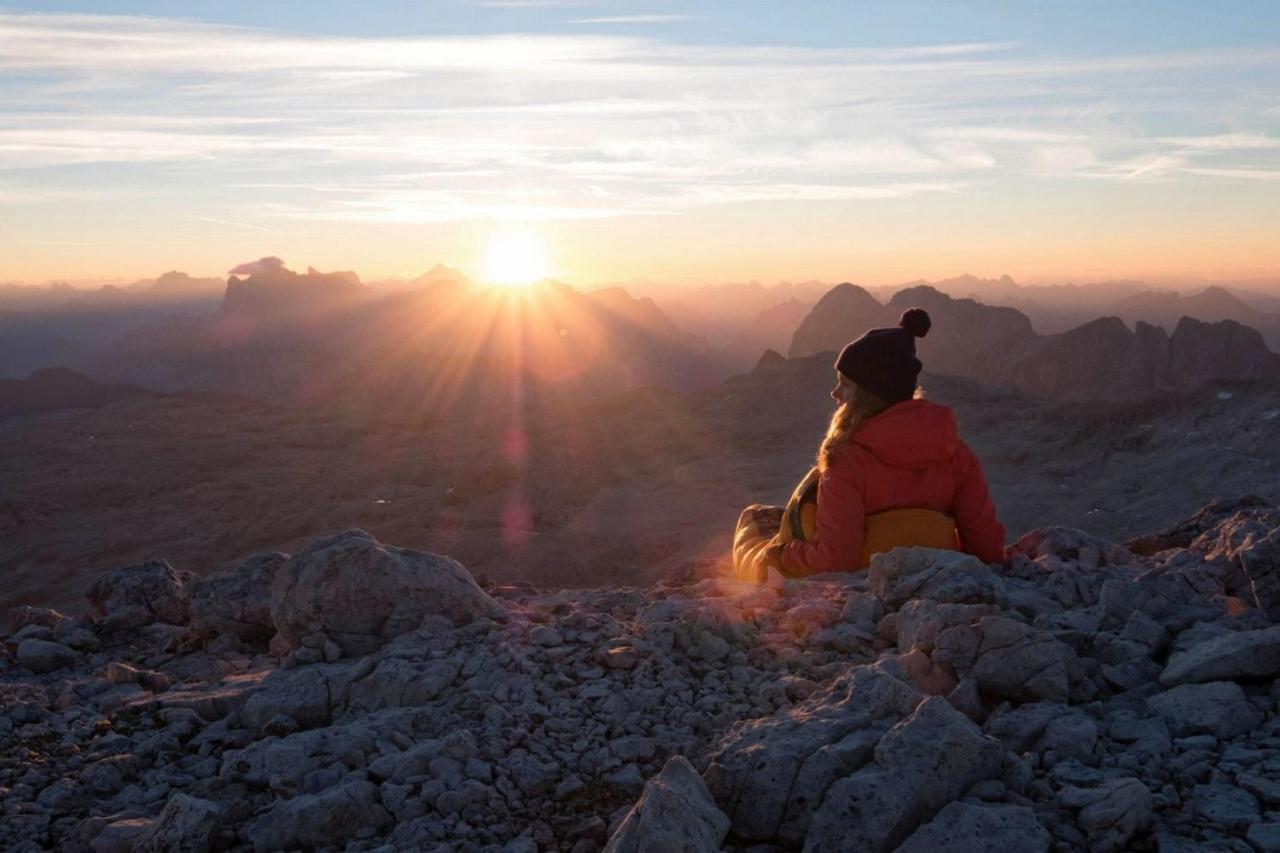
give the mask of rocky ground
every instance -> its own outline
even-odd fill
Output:
[[[1006,567],[947,552],[901,549],[875,558],[868,572],[750,586],[710,576],[697,564],[650,587],[548,591],[474,578],[453,559],[384,545],[360,530],[316,540],[292,556],[266,553],[202,579],[156,562],[105,572],[92,585],[84,618],[31,607],[15,609],[0,665],[0,847],[10,850],[160,851],[320,849],[470,851],[835,850],[1280,850],[1280,509],[1252,498],[1207,507],[1191,520],[1121,546],[1064,527],[1033,531],[1016,544]]]

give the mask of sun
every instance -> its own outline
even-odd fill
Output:
[[[486,248],[483,267],[483,279],[486,283],[506,287],[524,287],[549,276],[549,256],[546,244],[538,234],[525,230],[506,230],[494,234],[490,237]]]

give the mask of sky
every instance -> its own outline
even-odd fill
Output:
[[[463,0],[89,2],[0,0],[0,280],[133,279],[173,269],[216,276],[253,257],[280,255],[294,268],[356,269],[365,279],[419,274],[439,261],[478,271],[493,234],[517,228],[544,241],[553,275],[573,284],[641,280],[683,283],[814,279],[881,284],[970,273],[1030,280],[1280,281],[1280,4],[1269,2],[978,2]]]

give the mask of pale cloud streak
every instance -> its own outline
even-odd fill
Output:
[[[606,16],[571,19],[567,23],[577,25],[641,24],[656,23],[672,23],[696,19],[697,16],[682,14],[643,14],[639,15],[628,15]]]
[[[593,34],[362,38],[298,35],[180,20],[120,16],[0,14],[0,173],[12,175],[23,198],[45,186],[46,170],[112,163],[149,169],[159,191],[216,188],[257,219],[424,223],[471,219],[571,220],[678,213],[706,205],[777,202],[858,203],[957,193],[995,181],[1086,178],[1116,181],[1265,178],[1279,168],[1276,120],[1255,108],[1280,73],[1280,50],[1196,51],[1129,56],[1041,57],[1010,41],[843,49],[725,44],[692,46],[650,37]],[[600,15],[573,23],[658,23],[687,15]],[[1185,129],[1157,134],[1144,129],[1146,112],[1179,116]],[[228,225],[243,224],[212,209],[185,216]],[[487,5],[552,5],[509,1]]]

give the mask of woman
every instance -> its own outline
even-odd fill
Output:
[[[924,309],[906,310],[897,328],[872,329],[845,347],[835,364],[837,384],[830,396],[839,404],[818,453],[817,465],[797,488],[787,508],[751,506],[740,517],[734,545],[734,570],[739,578],[763,581],[771,567],[790,577],[866,568],[870,555],[902,545],[948,548],[965,551],[988,563],[1004,560],[1005,530],[997,517],[979,461],[958,435],[951,409],[922,399],[917,382],[922,363],[916,358],[914,339],[927,335],[932,323]]]

